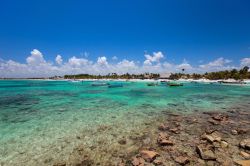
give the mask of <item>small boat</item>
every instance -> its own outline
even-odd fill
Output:
[[[69,80],[69,82],[75,83],[80,82],[82,81],[78,80],[74,79],[75,80]]]
[[[119,83],[115,84],[112,84],[108,86],[110,88],[123,87],[123,84]]]
[[[228,84],[237,85],[241,85],[246,84],[246,82],[240,81],[218,81],[219,83],[224,84]]]
[[[108,86],[109,84],[110,83],[100,82],[96,82],[91,84],[93,86]]]
[[[147,86],[158,86],[158,83],[147,83]]]
[[[171,82],[173,83],[170,82],[166,84],[169,86],[183,86],[183,83],[175,83]]]

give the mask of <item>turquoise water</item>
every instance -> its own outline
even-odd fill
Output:
[[[100,160],[107,158],[106,153],[103,153],[104,149],[111,151],[125,149],[116,144],[117,140],[133,132],[139,131],[145,122],[153,120],[155,117],[160,116],[162,111],[169,110],[167,111],[190,113],[194,111],[222,110],[237,105],[250,102],[250,86],[233,86],[214,84],[203,84],[187,83],[182,87],[168,87],[164,85],[153,87],[147,86],[146,82],[123,82],[123,87],[114,88],[90,86],[93,82],[88,81],[75,83],[64,81],[12,80],[2,80],[0,83],[0,165],[49,165],[55,161],[67,158],[72,151],[76,146],[83,145],[89,153],[91,155]],[[110,84],[118,83],[110,81]]]

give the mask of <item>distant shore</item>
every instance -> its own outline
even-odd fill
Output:
[[[189,82],[206,83],[212,83],[225,82],[234,83],[240,82],[250,84],[250,79],[246,79],[239,81],[240,80],[230,79],[221,79],[217,80],[203,79],[182,79],[174,80],[165,78],[163,79],[62,79],[57,79],[39,78],[0,78],[0,80],[36,80],[53,81],[68,81],[72,80],[85,81],[123,81],[140,82],[160,82],[162,81],[171,82],[175,81],[180,82]]]

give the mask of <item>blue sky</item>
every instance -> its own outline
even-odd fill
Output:
[[[164,56],[154,59],[150,66],[157,67],[165,63],[170,64],[172,68],[178,69],[178,65],[185,64],[191,65],[190,72],[196,71],[200,71],[200,65],[208,65],[218,60],[222,62],[221,68],[217,67],[211,70],[218,70],[226,68],[238,67],[243,64],[250,65],[250,30],[250,1],[246,0],[209,0],[205,1],[195,0],[128,0],[84,1],[76,0],[72,1],[68,0],[63,1],[33,0],[20,1],[16,0],[4,0],[0,2],[0,47],[1,69],[5,69],[5,77],[8,70],[12,69],[8,63],[9,59],[21,65],[28,65],[27,57],[34,55],[30,52],[35,49],[42,55],[42,63],[46,62],[51,66],[60,68],[58,65],[66,65],[73,56],[79,61],[83,59],[90,61],[92,66],[97,64],[98,58],[105,57],[108,65],[112,65],[108,71],[115,70],[114,66],[123,61],[133,62],[136,66],[141,68],[148,59],[144,54],[148,54],[154,58],[154,53],[160,53]],[[80,64],[80,69],[69,69],[69,72],[89,72],[84,70],[84,64]],[[55,58],[59,53],[63,61],[61,64],[56,63]],[[171,70],[167,68],[161,68],[161,72]],[[116,56],[116,60],[111,59]]]

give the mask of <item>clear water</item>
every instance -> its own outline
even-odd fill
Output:
[[[201,84],[187,83],[182,87],[168,87],[164,85],[153,87],[147,86],[146,82],[123,82],[123,87],[114,88],[90,86],[94,82],[87,82],[73,83],[65,81],[11,80],[2,80],[0,83],[0,165],[48,165],[57,160],[62,160],[68,157],[69,155],[76,146],[83,145],[88,149],[92,147],[89,153],[96,158],[103,159],[108,158],[104,152],[108,149],[110,153],[114,150],[125,150],[117,144],[117,140],[134,132],[138,132],[145,122],[153,120],[155,117],[160,116],[162,111],[167,110],[175,112],[177,111],[188,113],[195,111],[212,110],[219,110],[228,108],[238,104],[250,103],[250,86],[228,86],[213,84]],[[93,146],[98,148],[93,150]]]

